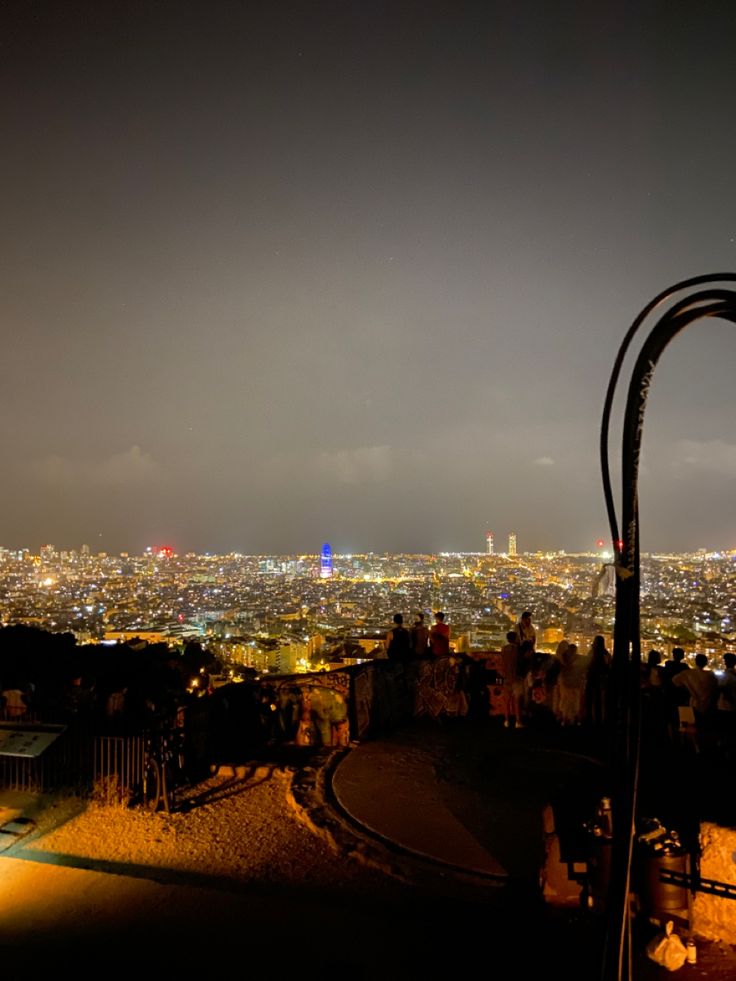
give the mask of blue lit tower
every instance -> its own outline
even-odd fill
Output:
[[[320,569],[320,578],[325,579],[332,577],[332,551],[329,543],[324,543],[321,550]]]

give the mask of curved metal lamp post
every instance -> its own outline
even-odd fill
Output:
[[[613,777],[613,835],[611,870],[607,906],[609,920],[601,972],[602,981],[623,981],[632,977],[632,961],[629,901],[639,775],[641,724],[640,697],[640,574],[638,482],[643,422],[652,376],[660,355],[676,334],[695,321],[709,316],[736,322],[736,291],[720,284],[736,283],[736,273],[702,275],[676,284],[655,297],[635,319],[621,344],[608,385],[601,426],[600,451],[602,478],[612,539],[616,579],[616,610],[609,700],[611,727],[610,757]],[[610,479],[608,443],[611,409],[623,362],[634,336],[656,308],[668,305],[642,345],[631,375],[623,421],[621,523],[617,522]]]

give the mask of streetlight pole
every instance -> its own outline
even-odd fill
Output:
[[[616,613],[612,667],[608,705],[611,724],[609,752],[613,783],[613,845],[607,907],[609,920],[601,972],[601,981],[629,981],[632,977],[631,927],[629,902],[638,790],[641,735],[640,678],[641,657],[640,620],[640,558],[638,492],[639,467],[644,416],[654,370],[663,351],[679,332],[700,318],[715,317],[736,323],[736,291],[720,284],[736,282],[736,273],[699,276],[676,284],[653,299],[636,318],[624,338],[615,361],[606,396],[601,426],[600,455],[604,492],[611,531],[616,577]],[[617,520],[610,480],[608,437],[613,399],[625,356],[635,336],[646,319],[659,307],[665,309],[643,343],[631,374],[624,414],[622,445],[621,524]]]

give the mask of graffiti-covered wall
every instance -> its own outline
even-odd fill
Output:
[[[361,740],[390,729],[413,717],[429,716],[434,718],[466,716],[478,704],[482,713],[498,712],[500,675],[493,672],[497,684],[487,685],[488,666],[495,667],[494,655],[489,652],[480,657],[454,656],[402,662],[379,660],[339,668],[330,672],[268,677],[254,684],[231,685],[217,691],[221,703],[222,731],[230,734],[226,741],[229,746],[239,737],[253,747],[287,745],[325,747],[346,746],[352,740]]]

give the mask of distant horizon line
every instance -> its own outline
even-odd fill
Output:
[[[226,552],[189,550],[180,552],[168,545],[149,546],[139,553],[127,550],[113,551],[102,549],[95,550],[85,543],[76,547],[57,547],[50,544],[41,544],[36,552],[29,546],[12,547],[0,545],[0,553],[26,553],[41,557],[43,549],[52,548],[55,554],[70,553],[80,554],[82,548],[88,548],[90,556],[97,557],[102,556],[123,558],[152,556],[157,557],[180,557],[195,556],[207,558],[227,557],[246,558],[290,558],[299,557],[320,559],[320,551],[262,552],[246,552],[233,549]],[[393,551],[372,549],[361,551],[332,551],[332,558],[345,558],[375,556],[407,556],[440,557],[467,556],[491,558],[539,557],[550,556],[594,556],[602,558],[611,558],[613,554],[611,546],[602,546],[596,549],[570,550],[563,548],[551,549],[519,550],[513,555],[507,551],[457,550],[421,551]],[[674,556],[722,556],[736,553],[736,548],[710,549],[699,547],[683,551],[657,550],[641,551],[641,557]]]

